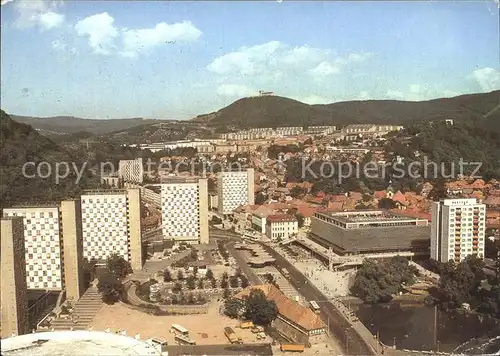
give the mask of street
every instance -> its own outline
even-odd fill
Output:
[[[233,256],[236,261],[238,265],[241,269],[244,275],[246,275],[251,285],[255,285],[262,284],[262,281],[258,278],[260,277],[256,276],[247,263],[243,257],[234,247],[235,242],[229,242],[229,243],[225,245],[226,249],[228,250],[229,254]]]
[[[276,267],[279,269],[283,268],[287,269],[290,275],[289,280],[293,287],[297,289],[307,300],[311,300],[318,301],[320,306],[322,319],[327,323],[331,335],[337,339],[342,346],[344,352],[348,355],[374,355],[375,351],[365,343],[358,333],[345,319],[318,289],[308,282],[307,278],[283,257],[271,248],[263,244],[262,245],[269,254],[276,259]]]

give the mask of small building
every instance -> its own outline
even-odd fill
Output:
[[[287,239],[298,232],[298,222],[294,215],[286,214],[269,215],[266,220],[266,236],[272,240],[281,239]]]

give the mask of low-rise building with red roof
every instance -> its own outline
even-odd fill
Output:
[[[267,299],[275,302],[278,310],[278,317],[273,321],[273,325],[280,334],[282,334],[293,342],[298,344],[302,344],[306,345],[319,343],[324,341],[326,337],[326,326],[318,314],[314,313],[311,309],[304,306],[284,295],[279,289],[274,286],[269,284],[259,285],[249,287],[236,294],[234,298],[243,299],[248,297],[253,289],[257,289],[263,292]]]

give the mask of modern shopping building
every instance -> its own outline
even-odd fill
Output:
[[[423,255],[429,254],[430,227],[427,219],[414,218],[383,210],[368,210],[364,211],[328,212],[315,212],[311,219],[311,239],[327,248],[331,248],[336,254],[349,255],[367,253],[400,252],[410,252]]]
[[[24,230],[24,223],[22,217],[1,218],[1,222],[1,292],[1,338],[4,339],[13,335],[20,335],[29,332],[28,300],[27,295],[26,268],[25,253]]]
[[[68,298],[77,300],[84,293],[82,263],[82,252],[81,208],[79,200],[69,200],[56,204],[44,206],[26,206],[7,208],[3,210],[3,217],[23,217],[23,222],[25,249],[25,263],[27,289],[58,290],[65,289]]]
[[[139,189],[119,189],[117,190],[101,190],[85,191],[81,198],[81,211],[83,243],[83,257],[89,260],[94,260],[106,259],[113,254],[117,254],[129,261],[133,270],[141,269],[143,263],[141,233],[141,206]]]
[[[119,160],[119,167],[118,174],[121,179],[126,182],[130,182],[141,183],[143,182],[144,174],[143,163],[142,158],[138,158],[133,160]]]
[[[162,181],[160,197],[161,199],[162,231],[164,239],[173,240],[179,242],[185,242],[191,244],[208,243],[209,239],[208,214],[208,196],[207,179],[194,177],[190,178],[173,177]]]
[[[254,205],[254,169],[250,168],[242,171],[226,171],[218,173],[218,183],[217,187],[218,191],[218,207],[219,213],[226,215],[228,214],[232,214],[235,209],[242,205]]]
[[[430,248],[431,258],[441,262],[447,262],[452,260],[458,263],[470,255],[475,255],[480,258],[484,258],[485,242],[486,205],[478,202],[476,199],[444,199],[440,201],[432,203],[431,247]]]

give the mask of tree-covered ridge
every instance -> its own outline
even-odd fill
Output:
[[[61,180],[56,184],[54,175],[43,178],[37,174],[35,166],[31,165],[26,167],[23,175],[23,167],[28,161],[37,164],[44,162],[48,163],[41,172],[45,176],[49,165],[54,171],[56,163],[67,162],[71,165],[73,161],[79,168],[82,162],[76,156],[55,143],[51,140],[41,135],[29,125],[19,123],[11,119],[9,115],[2,110],[0,115],[0,208],[16,203],[60,200],[66,198],[75,197],[84,188],[90,187],[90,181],[88,176],[84,175],[78,185],[75,172],[70,172],[67,178]],[[27,175],[35,176],[31,178]]]
[[[458,174],[458,165],[461,159],[465,162],[481,162],[482,166],[477,174],[483,175],[486,180],[500,177],[500,112],[485,118],[460,122],[449,125],[444,122],[428,122],[412,125],[390,141],[387,147],[387,151],[406,158],[408,163],[414,160],[422,161],[425,156],[428,162],[435,162],[439,164],[444,163],[444,173],[449,176],[452,172],[451,163],[455,164],[455,174]],[[402,143],[401,137],[411,137]],[[466,168],[464,174],[471,174]],[[475,169],[472,165],[468,169]]]

